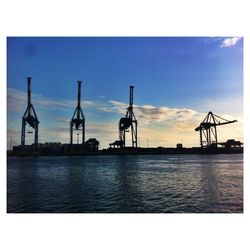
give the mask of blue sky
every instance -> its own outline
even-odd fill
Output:
[[[82,105],[86,120],[86,138],[95,137],[100,141],[102,147],[107,147],[109,143],[118,138],[118,120],[125,112],[128,101],[129,85],[133,84],[135,88],[135,111],[139,124],[139,136],[141,140],[141,146],[145,146],[147,140],[151,141],[151,146],[173,146],[181,140],[188,146],[197,146],[199,142],[197,133],[192,130],[210,110],[227,118],[239,119],[238,125],[229,125],[220,132],[221,140],[225,140],[228,136],[243,140],[242,123],[243,73],[243,39],[238,37],[113,37],[53,38],[9,37],[7,41],[7,76],[8,98],[8,140],[12,137],[13,144],[19,144],[21,131],[21,119],[26,107],[26,90],[27,86],[26,77],[32,76],[32,100],[40,122],[39,142],[52,141],[68,142],[68,125],[76,105],[77,80],[83,80],[82,96],[84,101]]]

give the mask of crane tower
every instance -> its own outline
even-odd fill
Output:
[[[119,122],[119,138],[121,143],[121,147],[125,147],[126,145],[126,133],[130,127],[131,131],[132,147],[137,147],[137,126],[138,124],[133,111],[133,94],[134,86],[130,86],[129,106],[127,109],[127,111],[125,117],[122,117]]]
[[[72,118],[70,122],[70,144],[73,144],[73,130],[82,130],[82,145],[85,141],[85,120],[81,107],[81,85],[82,81],[77,81],[78,83],[78,93],[77,106],[75,110]]]
[[[22,122],[21,141],[21,145],[24,146],[25,144],[25,139],[26,133],[25,135],[26,129],[26,128],[27,123],[30,127],[31,128],[35,130],[34,138],[34,142],[35,146],[38,146],[38,126],[39,122],[34,108],[32,104],[31,103],[31,87],[30,89],[31,81],[32,77],[27,77],[27,81],[28,89],[27,91],[28,101],[26,110],[22,118]],[[33,131],[28,131],[28,133],[33,133]]]

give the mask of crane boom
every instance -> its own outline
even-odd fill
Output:
[[[237,120],[233,120],[233,121],[222,122],[221,124],[221,122],[217,123],[203,122],[201,123],[199,127],[195,128],[195,131],[198,131],[204,128],[208,128],[212,126],[217,126],[224,125],[232,123],[237,122]]]

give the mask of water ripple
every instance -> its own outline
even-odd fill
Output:
[[[243,155],[238,155],[181,155],[127,156],[111,156],[59,157],[27,157],[23,158],[15,157],[8,158],[7,179],[7,212],[34,213],[74,213],[177,213],[243,213]]]

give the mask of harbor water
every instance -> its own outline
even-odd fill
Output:
[[[7,162],[7,213],[13,213],[243,213],[243,154],[221,155],[165,155],[87,156],[47,157],[8,157]]]

